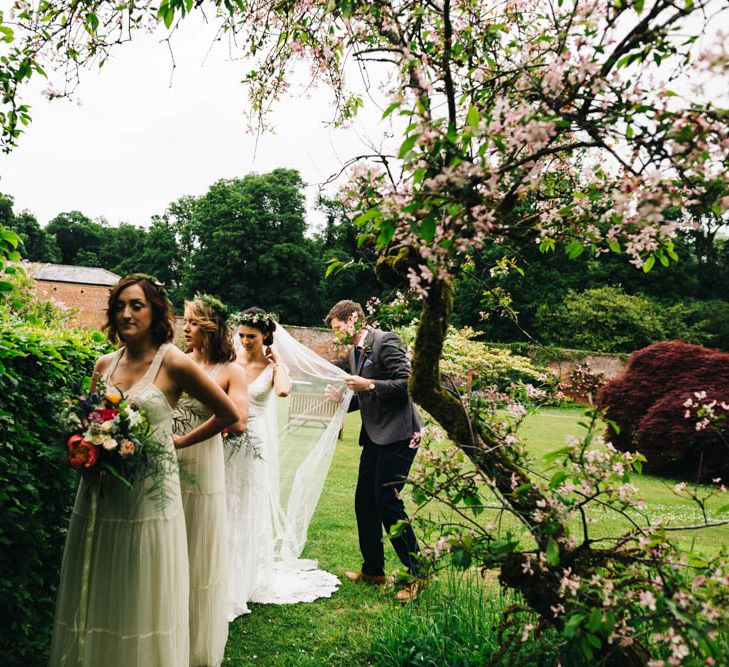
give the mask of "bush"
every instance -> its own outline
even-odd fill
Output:
[[[61,448],[62,434],[53,420],[53,406],[61,396],[77,392],[80,381],[91,373],[94,361],[108,346],[101,334],[24,324],[0,311],[0,525],[0,540],[5,556],[0,563],[0,619],[3,629],[0,645],[0,664],[31,664],[39,660],[48,646],[68,514],[77,482],[75,474],[66,466]]]
[[[604,374],[593,371],[588,362],[582,362],[577,364],[570,374],[566,384],[561,385],[561,390],[574,400],[592,404],[595,395],[605,380]]]
[[[460,329],[450,328],[445,341],[440,364],[441,371],[459,384],[466,384],[470,378],[477,378],[480,383],[505,392],[511,385],[519,383],[530,384],[550,391],[556,386],[557,378],[550,371],[536,366],[528,358],[513,354],[510,350],[502,347],[492,347],[474,339],[479,334],[469,327]],[[412,345],[415,337],[416,324],[396,330],[408,347]]]
[[[620,287],[606,286],[578,292],[569,289],[561,305],[556,308],[550,305],[541,305],[537,311],[537,325],[540,339],[547,344],[560,345],[579,349],[611,352],[632,351],[663,339],[665,335],[665,324],[652,302],[644,297],[626,294]]]
[[[696,399],[696,393],[706,392],[707,400],[726,401],[729,396],[729,354],[677,341],[654,344],[631,355],[625,373],[603,385],[598,394],[597,405],[606,411],[607,417],[616,423],[620,430],[609,427],[608,438],[621,451],[637,450],[648,459],[644,469],[649,473],[707,482],[716,477],[729,478],[729,450],[720,430],[716,428],[697,428],[697,422],[692,414],[687,415],[687,406]]]
[[[729,302],[718,300],[703,301],[693,300],[665,303],[640,295],[629,295],[620,286],[607,286],[579,291],[569,290],[558,307],[548,304],[539,305],[536,313],[537,329],[540,340],[549,345],[608,352],[631,352],[656,342],[673,339],[680,339],[690,343],[729,349]]]

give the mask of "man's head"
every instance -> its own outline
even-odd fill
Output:
[[[366,324],[364,312],[360,304],[350,300],[343,300],[336,303],[330,310],[325,319],[325,324],[333,329],[338,339],[343,342],[351,340],[357,331],[363,328]]]

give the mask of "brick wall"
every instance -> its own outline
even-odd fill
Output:
[[[320,356],[329,361],[333,362],[344,355],[342,350],[335,347],[334,342],[334,332],[330,329],[306,327],[284,325],[287,331],[298,341],[315,352]]]
[[[41,299],[50,300],[63,307],[77,310],[73,318],[73,324],[86,329],[100,329],[106,321],[106,316],[105,312],[110,288],[108,286],[77,283],[70,283],[40,280],[35,280],[35,286],[36,292]]]

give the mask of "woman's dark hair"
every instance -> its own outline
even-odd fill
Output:
[[[236,324],[254,328],[262,332],[263,336],[263,344],[269,346],[274,342],[274,331],[276,327],[276,320],[274,315],[265,311],[258,307],[252,307],[240,312],[235,318]]]
[[[154,278],[141,274],[132,274],[123,278],[110,290],[106,312],[107,320],[103,328],[107,330],[107,337],[114,343],[118,343],[122,339],[117,329],[116,316],[116,306],[121,292],[131,285],[138,284],[143,291],[146,299],[152,309],[151,335],[154,342],[158,347],[173,340],[174,334],[174,323],[171,305],[162,287],[154,282]]]
[[[197,295],[193,300],[185,302],[185,306],[190,309],[191,313],[204,333],[202,353],[206,360],[213,363],[222,363],[236,360],[236,355],[233,347],[232,334],[228,324],[225,309],[217,307],[218,300],[206,295]]]

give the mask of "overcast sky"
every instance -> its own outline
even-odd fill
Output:
[[[103,216],[113,224],[125,221],[142,226],[180,196],[203,194],[214,181],[283,167],[299,169],[308,187],[309,208],[316,194],[316,186],[339,169],[347,158],[364,151],[363,136],[376,134],[379,114],[374,108],[350,129],[336,130],[326,127],[324,120],[331,118],[331,95],[324,87],[303,95],[303,85],[294,85],[292,95],[278,104],[273,119],[277,134],[264,134],[258,141],[246,131],[247,90],[241,82],[251,64],[231,61],[227,47],[221,43],[207,56],[212,40],[212,29],[194,16],[175,37],[173,44],[177,67],[172,75],[170,53],[158,36],[138,34],[131,43],[118,48],[103,69],[85,72],[73,101],[49,101],[40,94],[48,83],[39,78],[25,98],[31,104],[33,121],[11,155],[0,154],[0,192],[14,196],[16,212],[28,208],[43,225],[60,212],[76,209],[93,218]]]

